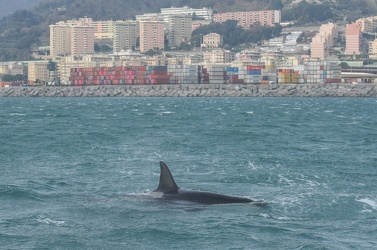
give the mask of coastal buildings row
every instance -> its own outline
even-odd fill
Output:
[[[91,18],[86,17],[82,18],[58,22],[50,25],[50,54],[52,58],[60,56],[87,54],[93,54],[95,41],[107,41],[112,43],[113,52],[117,52],[134,49],[139,46],[141,52],[145,52],[151,49],[165,49],[165,44],[164,40],[167,36],[169,48],[176,48],[180,46],[182,42],[186,43],[190,41],[191,36],[193,29],[212,22],[224,22],[228,20],[235,20],[239,21],[239,25],[246,28],[253,24],[257,24],[267,26],[272,26],[281,22],[281,13],[277,10],[256,11],[248,12],[238,12],[218,13],[214,15],[211,8],[194,9],[186,6],[179,8],[162,8],[160,13],[149,13],[136,16],[136,20],[100,21],[95,21]],[[140,44],[136,44],[139,37]]]

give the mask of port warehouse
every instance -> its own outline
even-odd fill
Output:
[[[248,65],[236,66],[216,65],[212,64],[208,65],[178,65],[156,66],[125,66],[103,67],[77,68],[70,68],[69,84],[74,86],[93,85],[137,85],[160,84],[205,84],[209,83],[218,84],[230,83],[245,84],[253,84],[290,83],[341,83],[341,69],[337,64],[328,62],[324,63],[311,62],[304,66],[299,66],[291,68],[276,68],[271,65]]]

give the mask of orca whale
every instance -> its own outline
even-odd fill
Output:
[[[165,199],[170,200],[188,201],[203,204],[216,204],[239,203],[250,203],[254,201],[250,199],[245,197],[231,196],[209,192],[189,190],[183,190],[179,188],[175,182],[173,177],[167,165],[162,161],[160,161],[160,170],[161,168],[160,176],[160,180],[158,188],[152,192],[155,196],[159,196]]]

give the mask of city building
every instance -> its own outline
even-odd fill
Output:
[[[152,49],[152,50],[157,49],[164,49],[164,22],[162,21],[141,21],[140,24],[140,52],[145,52]]]
[[[251,25],[258,24],[262,26],[274,26],[281,22],[281,10],[260,10],[262,11],[240,12],[229,12],[214,14],[214,21],[222,23],[228,20],[234,20],[238,21],[238,25],[245,28],[249,28]]]
[[[94,36],[95,40],[103,40],[107,39],[108,40],[113,39],[114,24],[117,23],[114,21],[94,21],[96,22],[92,22],[86,23],[90,26],[94,26],[95,27],[95,31]]]
[[[228,50],[218,49],[213,49],[215,50],[205,51],[203,53],[203,59],[204,63],[209,63],[213,64],[220,63],[229,63],[234,61],[235,59],[235,54],[232,52]]]
[[[22,63],[17,63],[17,62],[15,63],[0,63],[0,75],[23,75],[24,72],[23,71],[24,68]]]
[[[161,13],[147,13],[140,15],[136,15],[136,20],[141,22],[142,21],[163,21],[165,24],[165,29],[168,30],[169,28],[169,17],[172,16],[180,15],[191,16],[192,20],[197,21],[195,25],[191,28],[197,27],[201,25],[208,24],[212,22],[213,12],[211,8],[194,9],[186,6],[178,8],[173,7],[169,8],[161,8]]]
[[[59,22],[53,25],[50,25],[50,53],[51,57],[63,56],[72,55],[83,54],[87,54],[94,53],[94,37],[95,27],[87,25],[83,22],[76,22],[71,20],[66,22]]]
[[[139,23],[135,21],[116,21],[115,23],[114,21],[113,40],[113,51],[114,53],[119,52],[123,50],[131,50],[135,49],[136,45],[137,38],[139,37]]]
[[[376,39],[370,43],[369,50],[369,57],[375,59],[377,59],[377,39]]]
[[[166,8],[161,8],[161,15],[163,16],[176,15],[190,15],[195,18],[203,19],[208,20],[212,20],[213,12],[211,8],[206,8],[198,9],[190,8],[187,6],[183,6],[185,7],[174,8],[176,7]]]
[[[70,39],[71,43],[70,49],[71,47],[70,54],[72,55],[89,54],[93,54],[94,52],[94,31],[95,31],[94,27],[90,26],[71,26],[71,35]]]
[[[48,67],[49,61],[41,61],[37,62],[29,62],[28,65],[28,81],[31,82],[48,82],[49,80],[49,72]]]
[[[356,23],[350,23],[352,24],[347,24],[346,29],[346,47],[345,54],[348,55],[359,55],[361,52],[361,27]]]
[[[192,31],[192,17],[189,15],[170,15],[168,21],[169,25],[168,38],[169,43],[169,47],[178,47],[180,46],[182,42],[189,42],[191,37]]]
[[[377,27],[377,16],[372,17],[362,18],[361,18],[357,20],[356,19],[356,23],[360,26],[361,30],[361,32],[375,32],[375,30]]]
[[[206,47],[215,48],[224,46],[223,45],[223,36],[219,35],[221,34],[214,33],[210,33],[208,34],[203,36],[203,45]]]
[[[338,37],[338,30],[336,25],[332,23],[328,23],[328,24],[321,25],[321,26],[318,33],[314,36],[310,45],[311,54],[311,58],[313,58],[324,59],[330,55],[330,51],[333,46],[335,45],[337,37]]]
[[[71,35],[71,30],[69,25],[62,23],[58,23],[54,25],[50,25],[50,55],[53,57],[69,55],[71,50],[71,45],[70,41]]]
[[[69,26],[91,26],[95,28],[94,32],[94,36],[96,40],[111,39],[112,39],[113,35],[113,31],[114,21],[111,20],[107,21],[93,21],[93,19],[92,18],[84,17],[85,18],[74,19],[63,22]]]

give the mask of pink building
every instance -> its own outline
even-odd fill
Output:
[[[345,54],[348,55],[359,55],[361,52],[361,27],[356,23],[351,23],[353,24],[348,24],[346,28],[346,49]]]
[[[250,27],[250,25],[257,24],[259,24],[263,26],[273,26],[281,22],[281,11],[279,10],[262,10],[262,11],[240,12],[233,12],[219,13],[214,15],[214,21],[217,22],[221,22],[219,23],[225,22],[228,20],[234,20],[238,21],[239,26],[246,28]]]
[[[321,25],[321,26],[318,33],[314,36],[310,45],[311,54],[311,58],[314,58],[323,59],[329,56],[330,54],[330,50],[335,44],[336,40],[338,36],[338,30],[336,25],[332,23],[328,23],[328,24]]]
[[[164,25],[165,25],[164,21],[141,21],[140,24],[140,52],[145,52],[151,49],[153,50],[158,48],[159,49],[164,49]]]

